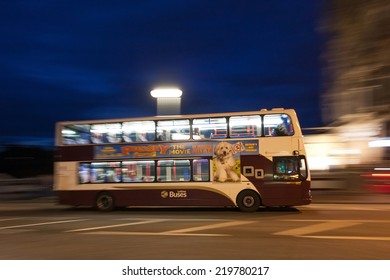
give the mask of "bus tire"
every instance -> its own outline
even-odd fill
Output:
[[[240,210],[244,212],[253,212],[257,211],[261,204],[261,200],[259,195],[254,191],[250,190],[243,190],[238,194],[237,199],[237,205]]]
[[[96,209],[100,210],[101,211],[110,211],[114,209],[114,200],[112,196],[109,192],[101,192],[97,195],[95,205]]]

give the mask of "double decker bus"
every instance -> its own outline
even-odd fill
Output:
[[[311,203],[310,179],[303,139],[297,116],[294,109],[278,109],[243,112],[204,114],[106,120],[60,122],[56,124],[56,148],[54,188],[60,204],[76,206],[93,206],[100,210],[107,211],[117,207],[163,206],[168,207],[190,206],[195,207],[237,207],[244,212],[256,211],[260,206],[269,207],[283,207],[305,205]]]

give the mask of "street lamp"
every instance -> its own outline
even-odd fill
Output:
[[[180,110],[181,102],[182,91],[180,89],[174,88],[158,88],[156,89],[155,89],[150,92],[151,96],[157,99],[157,115],[176,115],[180,114]]]

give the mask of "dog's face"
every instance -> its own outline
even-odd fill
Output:
[[[218,157],[225,157],[232,156],[232,145],[226,142],[220,142],[215,148],[215,155]]]

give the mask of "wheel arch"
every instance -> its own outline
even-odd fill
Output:
[[[263,205],[262,200],[262,198],[259,192],[250,188],[247,188],[242,190],[237,194],[235,203],[239,209],[243,211],[248,212],[256,211],[258,207],[262,206]],[[246,207],[244,200],[247,198],[253,198],[253,206],[250,206]]]
[[[94,201],[94,206],[97,210],[102,211],[109,211],[114,210],[117,206],[115,202],[115,197],[113,193],[108,190],[102,190],[98,192],[97,191]]]

